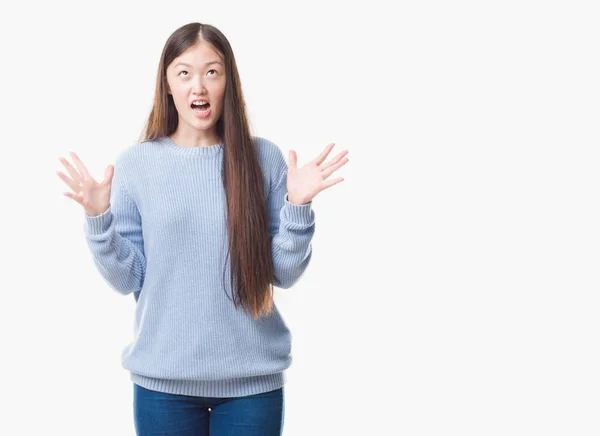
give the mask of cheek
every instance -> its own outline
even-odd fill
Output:
[[[215,82],[213,89],[212,88],[212,93],[216,98],[216,99],[220,105],[221,103],[222,105],[225,92],[225,88],[224,84],[216,83]]]
[[[220,108],[222,108],[224,103],[224,91],[217,94],[217,99],[216,99]]]
[[[184,110],[185,110],[185,106],[184,108],[185,103],[184,101],[175,97],[174,100],[176,110],[180,113]]]
[[[178,110],[182,110],[186,108],[188,104],[188,100],[187,95],[184,90],[178,89],[172,89],[172,94],[175,105]]]

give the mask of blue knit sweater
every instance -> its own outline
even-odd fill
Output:
[[[199,147],[182,147],[168,137],[129,146],[116,158],[109,209],[96,217],[85,214],[85,236],[97,269],[111,288],[123,295],[134,294],[136,309],[133,339],[122,352],[122,366],[129,371],[132,382],[149,389],[170,393],[210,397],[234,397],[266,392],[284,386],[286,370],[291,364],[291,334],[276,307],[270,316],[255,321],[240,307],[236,310],[230,298],[232,294],[229,278],[230,266],[226,267],[224,284],[222,278],[227,249],[226,198],[221,178],[224,144]],[[274,267],[274,285],[285,290],[297,282],[309,264],[312,252],[311,241],[315,227],[312,202],[301,205],[290,203],[287,198],[287,165],[279,146],[263,138],[254,137],[257,155],[262,169],[268,208]]]

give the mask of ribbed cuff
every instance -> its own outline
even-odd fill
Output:
[[[288,201],[288,194],[286,194],[284,198],[284,215],[287,220],[297,223],[305,225],[311,225],[314,219],[314,212],[312,209],[312,201],[300,205],[292,203]]]
[[[139,385],[148,389],[173,394],[218,398],[246,396],[271,391],[284,386],[287,380],[285,372],[249,377],[221,380],[184,380],[162,379],[153,378],[137,374],[130,371],[130,380]]]
[[[96,235],[101,234],[107,231],[112,221],[112,213],[110,205],[107,210],[99,215],[91,216],[84,212],[85,214],[86,232],[91,235]]]

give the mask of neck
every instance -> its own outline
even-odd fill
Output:
[[[187,147],[202,147],[214,145],[222,142],[216,133],[216,128],[209,131],[201,131],[193,129],[186,131],[178,127],[177,129],[170,137],[173,141],[182,146]]]

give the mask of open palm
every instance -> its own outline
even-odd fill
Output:
[[[91,216],[96,216],[106,211],[109,208],[112,179],[114,174],[114,165],[108,165],[105,171],[104,181],[98,182],[92,177],[84,164],[75,153],[70,152],[72,158],[76,165],[77,169],[66,160],[60,156],[59,160],[65,167],[71,177],[70,178],[60,171],[56,171],[57,175],[71,188],[73,192],[65,192],[64,195],[72,199],[83,206],[86,213]]]
[[[290,150],[287,180],[288,199],[291,203],[298,204],[305,204],[311,201],[320,192],[344,180],[342,177],[327,181],[326,179],[334,172],[348,162],[348,158],[341,159],[349,152],[346,150],[340,152],[336,157],[325,163],[323,163],[335,144],[331,142],[316,158],[305,165],[301,168],[297,166],[297,156],[295,150]]]

